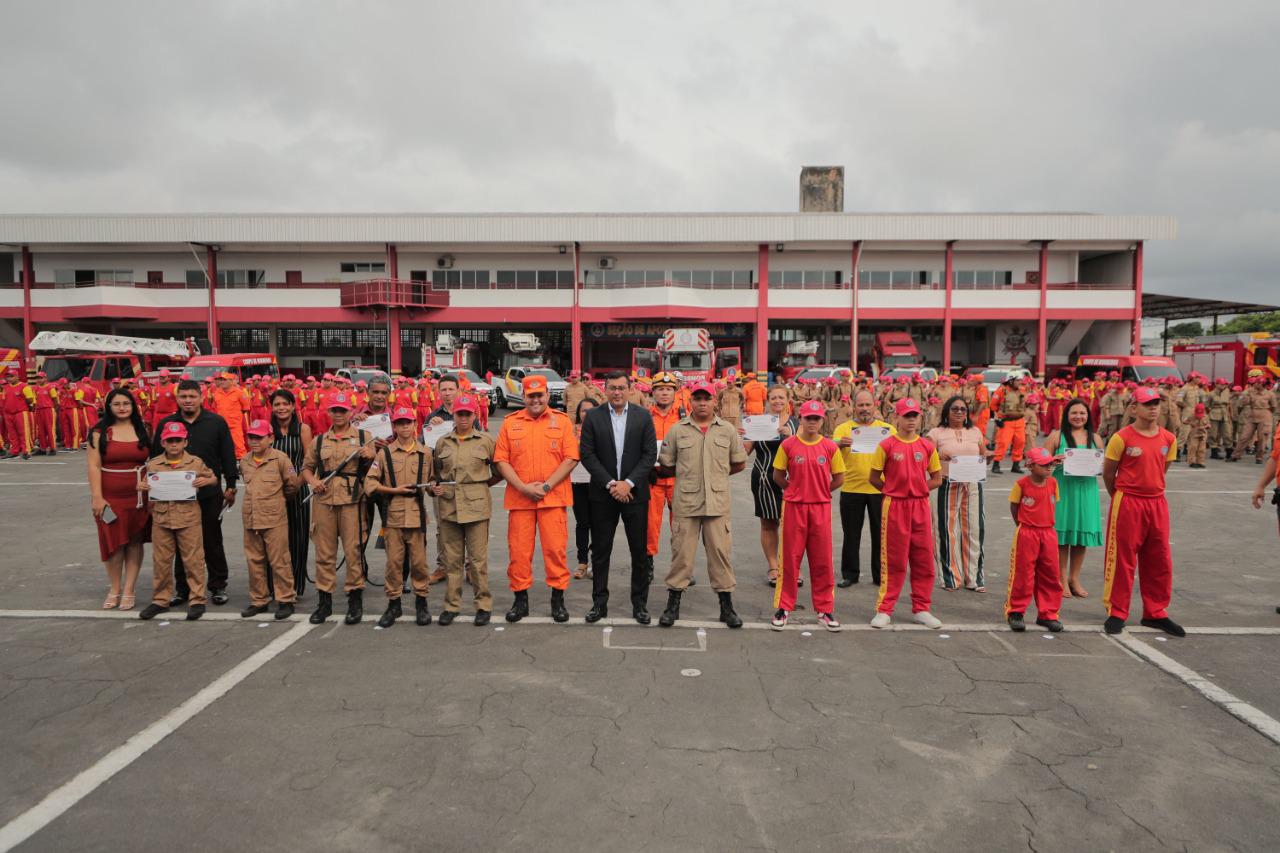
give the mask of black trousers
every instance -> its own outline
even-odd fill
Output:
[[[633,609],[647,608],[648,582],[647,559],[647,523],[648,501],[636,501],[621,503],[611,498],[597,499],[591,502],[591,522],[593,593],[593,604],[607,605],[609,597],[608,584],[611,554],[618,522],[622,522],[626,536],[631,560],[631,603]]]
[[[575,534],[577,557],[577,564],[590,564],[590,545],[592,538],[592,504],[590,500],[589,483],[573,483],[572,487],[573,497],[573,512],[575,523]]]
[[[848,492],[841,492],[839,505],[843,537],[841,560],[841,574],[843,579],[853,581],[860,580],[860,546],[864,520],[869,520],[871,545],[871,573],[873,582],[878,585],[881,579],[881,523],[883,495]]]
[[[198,493],[197,501],[200,508],[202,534],[207,576],[206,587],[209,593],[227,589],[229,571],[223,543],[220,516],[224,506],[224,496],[220,490],[207,495]],[[175,594],[186,599],[189,595],[189,587],[182,564],[180,552],[175,557]]]

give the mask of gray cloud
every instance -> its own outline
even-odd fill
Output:
[[[1155,2],[1010,3],[999,0],[923,3],[771,2],[631,3],[554,0],[539,3],[123,2],[14,4],[6,18],[10,38],[0,58],[0,102],[9,132],[0,136],[0,176],[6,211],[599,210],[792,210],[801,163],[844,163],[850,210],[1072,210],[1167,213],[1179,217],[1181,237],[1148,252],[1148,287],[1166,292],[1280,299],[1273,242],[1280,219],[1280,121],[1274,96],[1280,6],[1265,1],[1172,6]]]

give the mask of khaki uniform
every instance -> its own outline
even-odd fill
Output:
[[[1188,437],[1187,452],[1187,461],[1189,465],[1204,465],[1210,427],[1210,422],[1207,417],[1197,417],[1193,416],[1185,422]]]
[[[239,460],[240,479],[245,488],[242,502],[243,538],[248,571],[251,602],[254,607],[266,605],[271,597],[267,581],[268,568],[271,573],[275,600],[281,603],[294,602],[296,598],[289,541],[286,499],[297,492],[299,485],[298,473],[284,452],[272,448],[259,463],[250,452]]]
[[[1099,404],[1101,418],[1100,433],[1104,438],[1108,438],[1122,428],[1127,407],[1127,397],[1122,389],[1112,389],[1104,393]]]
[[[493,474],[494,440],[488,435],[474,430],[463,439],[453,432],[438,441],[433,460],[434,480],[455,483],[444,487],[444,491],[435,501],[447,579],[444,609],[456,613],[460,609],[464,563],[469,561],[474,591],[474,603],[477,611],[492,611],[488,574],[488,539],[492,508],[490,480]]]
[[[737,429],[718,417],[713,419],[705,434],[688,416],[669,429],[659,457],[659,466],[675,469],[675,487],[672,502],[672,563],[666,579],[667,588],[677,591],[686,589],[692,576],[697,544],[700,537],[707,554],[707,563],[713,589],[717,592],[732,592],[736,584],[731,562],[732,536],[730,515],[731,503],[729,487],[730,465],[746,464],[747,455]]]
[[[1189,383],[1182,388],[1180,403],[1180,415],[1182,430],[1177,436],[1180,448],[1188,446],[1188,438],[1191,421],[1197,404],[1204,404],[1208,407],[1208,396],[1206,390],[1197,383]]]
[[[206,573],[199,501],[151,501],[153,576],[152,603],[167,608],[174,595],[174,576],[173,571],[175,554],[180,554],[190,590],[189,605],[206,605]],[[178,471],[192,471],[196,478],[212,476],[212,472],[202,460],[184,452],[181,461],[171,465],[163,455],[150,459],[146,467],[147,473]]]
[[[1228,386],[1217,386],[1209,397],[1207,406],[1210,422],[1209,444],[1216,450],[1220,449],[1229,453],[1233,447],[1234,437],[1233,421],[1231,415],[1232,394]]]
[[[1245,393],[1242,407],[1245,416],[1242,430],[1236,442],[1234,457],[1238,459],[1251,442],[1256,445],[1255,458],[1260,461],[1264,460],[1268,452],[1274,426],[1274,416],[1277,410],[1277,403],[1274,392],[1269,389],[1254,386]]]
[[[427,523],[424,491],[418,490],[412,495],[382,495],[386,501],[385,527],[383,532],[386,557],[384,588],[388,600],[397,600],[402,596],[404,563],[407,553],[412,587],[415,595],[426,599],[429,589],[425,540]],[[407,449],[397,441],[379,451],[365,478],[366,495],[372,497],[379,486],[395,487],[424,484],[431,479],[432,451],[415,440]]]
[[[1161,399],[1159,410],[1158,422],[1161,427],[1178,436],[1181,430],[1181,411],[1177,396],[1181,393],[1171,391],[1161,388],[1159,392]]]
[[[719,392],[717,402],[717,409],[720,417],[729,422],[736,428],[741,427],[741,418],[745,400],[742,390],[731,384]]]
[[[337,547],[340,539],[345,559],[344,590],[347,594],[364,588],[363,564],[360,546],[363,501],[359,472],[360,458],[356,457],[345,464],[338,473],[328,480],[326,493],[312,497],[312,538],[316,553],[316,589],[331,594],[336,590]],[[304,462],[304,469],[321,478],[334,472],[350,454],[361,448],[367,436],[353,427],[339,434],[332,427],[313,442]]]
[[[567,383],[564,396],[565,411],[573,423],[577,424],[577,409],[580,402],[587,397],[587,387],[580,379],[572,379]]]

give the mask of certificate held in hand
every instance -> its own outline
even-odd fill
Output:
[[[744,440],[753,442],[777,440],[780,436],[779,429],[779,416],[771,414],[763,415],[749,415],[742,418],[742,423],[744,430]]]
[[[448,420],[433,426],[428,426],[423,429],[423,443],[430,449],[434,451],[440,438],[454,431],[454,421]]]
[[[948,479],[954,482],[967,483],[977,483],[985,481],[987,472],[986,460],[982,455],[954,456],[948,464]]]
[[[392,424],[389,413],[371,414],[362,421],[356,424],[357,428],[365,431],[371,439],[388,440],[393,436]]]
[[[161,471],[148,474],[148,493],[151,501],[196,501],[196,488],[193,483],[197,476],[195,471],[180,470],[182,471]]]
[[[890,429],[886,427],[865,426],[854,428],[851,432],[850,437],[852,442],[849,448],[850,452],[864,454],[874,453],[878,447],[890,434]]]
[[[1066,448],[1064,458],[1063,473],[1068,476],[1093,477],[1100,476],[1102,472],[1104,455],[1101,450],[1090,448]]]

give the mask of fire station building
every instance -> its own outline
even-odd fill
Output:
[[[558,368],[630,367],[631,349],[652,346],[668,327],[705,327],[716,347],[740,345],[747,368],[776,365],[789,342],[818,341],[817,361],[863,366],[877,331],[907,330],[926,361],[938,367],[1019,362],[1042,374],[1046,366],[1072,362],[1076,353],[1136,354],[1140,348],[1144,252],[1147,242],[1175,238],[1176,222],[1165,216],[1070,214],[882,214],[833,212],[740,214],[430,214],[0,215],[0,345],[22,347],[40,330],[78,330],[138,336],[206,338],[217,352],[275,352],[283,369],[311,373],[362,362],[408,373],[420,370],[420,346],[443,330],[479,345],[496,364],[503,331],[535,331]]]

